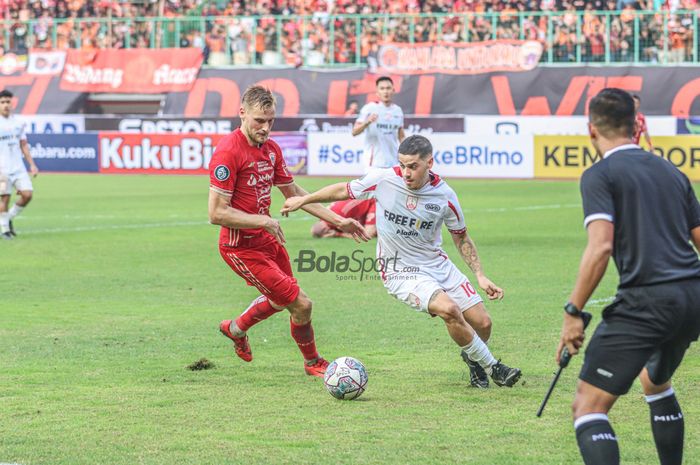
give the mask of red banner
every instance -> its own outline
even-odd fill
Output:
[[[161,174],[208,174],[208,165],[215,147],[224,134],[214,135],[188,134],[149,134],[99,133],[100,160],[99,171],[103,173],[138,173]]]
[[[189,91],[196,79],[203,60],[201,50],[193,48],[177,49],[109,49],[87,51],[69,49],[60,83],[61,90],[79,92],[134,93],[150,93],[183,92]]]
[[[536,41],[494,40],[485,42],[465,43],[387,43],[382,45],[377,56],[379,70],[386,73],[410,74],[423,73],[472,74],[499,71],[525,71],[534,69],[538,64],[544,48],[541,43]]]

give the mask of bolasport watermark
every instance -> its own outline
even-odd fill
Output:
[[[326,273],[335,273],[336,281],[357,281],[382,280],[382,274],[387,279],[414,280],[418,277],[414,274],[420,271],[418,266],[402,266],[398,251],[391,257],[376,257],[367,256],[365,251],[357,249],[348,255],[334,252],[330,254],[319,254],[309,249],[303,249],[298,251],[298,256],[293,261],[296,265],[296,272],[303,273],[313,272]]]

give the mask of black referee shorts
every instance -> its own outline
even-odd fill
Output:
[[[688,346],[700,336],[700,280],[695,279],[640,287],[619,289],[614,302],[603,310],[603,320],[598,326],[586,349],[584,362],[579,378],[613,395],[622,395],[628,392],[634,380],[646,365],[652,382],[659,385],[669,381],[682,360]]]

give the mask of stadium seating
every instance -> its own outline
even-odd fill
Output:
[[[31,49],[170,47],[196,47],[202,49],[209,65],[309,65],[316,66],[365,64],[376,51],[380,42],[468,42],[512,39],[541,41],[545,46],[542,63],[667,63],[698,62],[698,0],[382,0],[305,0],[225,1],[170,0],[133,2],[70,0],[1,0],[0,7],[4,20],[0,22],[0,50],[21,55]]]

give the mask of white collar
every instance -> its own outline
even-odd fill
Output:
[[[635,144],[625,144],[616,147],[606,152],[603,156],[603,158],[606,158],[613,154],[613,153],[624,150],[636,149],[640,149],[641,148],[639,145]]]

